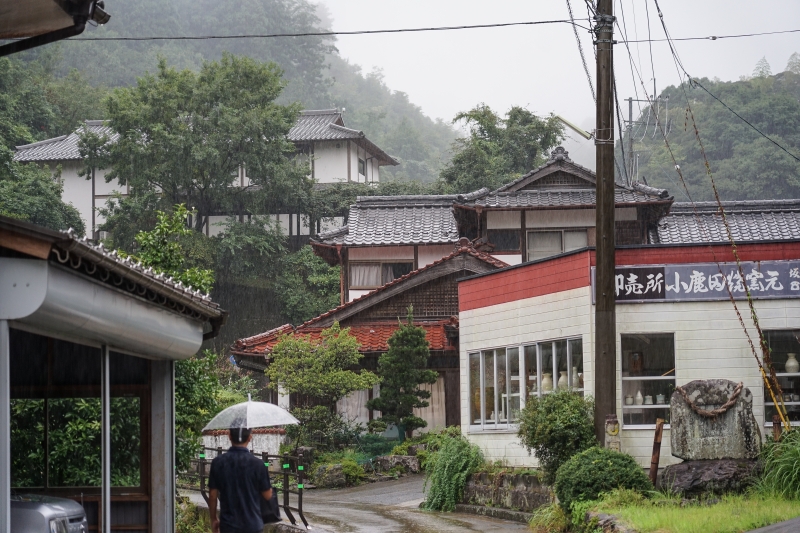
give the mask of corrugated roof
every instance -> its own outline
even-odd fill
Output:
[[[107,137],[110,143],[116,142],[120,136],[101,120],[86,120],[84,125],[68,135],[58,137],[26,145],[17,146],[13,161],[24,162],[47,161],[81,160],[78,144],[81,132],[85,129],[98,135]]]
[[[722,202],[733,238],[736,242],[778,240],[794,240],[800,238],[800,200],[764,200],[752,201]],[[656,229],[650,232],[650,242],[654,244],[692,244],[716,242],[728,242],[728,236],[716,202],[697,202],[693,208],[691,203],[674,203],[669,214],[659,221]]]

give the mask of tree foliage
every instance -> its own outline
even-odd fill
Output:
[[[479,447],[471,443],[460,434],[451,434],[448,429],[447,433],[443,434],[440,444],[440,448],[428,458],[428,467],[426,473],[425,485],[426,497],[424,504],[425,509],[449,512],[454,510],[455,504],[460,502],[462,498],[467,479],[484,463],[484,457]]]
[[[668,87],[660,96],[669,98],[669,114],[662,103],[659,113],[669,132],[668,141],[686,182],[689,197],[696,201],[710,201],[714,199],[704,160],[697,141],[691,119],[686,110],[687,102],[684,91],[688,96],[715,182],[723,200],[750,200],[800,197],[800,163],[733,114],[699,87],[687,85],[680,87]],[[757,77],[734,82],[700,79],[702,85],[757,128],[796,156],[800,158],[800,74],[787,71],[771,76]],[[645,108],[638,119],[644,124],[634,129],[634,151],[639,157],[638,176],[654,186],[667,189],[680,201],[687,201],[687,195],[660,132],[655,132],[655,113]]]
[[[306,245],[298,251],[284,256],[281,261],[276,292],[282,304],[282,315],[289,323],[299,324],[337,306],[340,302],[340,266],[330,266],[314,254],[311,246]]]
[[[405,434],[427,426],[427,422],[413,413],[414,408],[424,408],[430,404],[425,400],[430,398],[430,392],[419,388],[423,384],[434,384],[439,376],[436,371],[426,369],[430,355],[426,332],[423,328],[414,325],[413,316],[413,308],[409,307],[406,323],[399,322],[399,328],[387,341],[389,349],[379,357],[377,374],[380,378],[380,396],[368,401],[366,405],[368,409],[381,411],[380,421],[397,425],[401,441],[404,439]]]
[[[341,328],[337,322],[331,327],[323,330],[319,341],[312,340],[309,336],[297,335],[289,335],[282,337],[272,352],[272,360],[266,371],[272,389],[302,395],[308,404],[324,404],[331,410],[338,400],[355,391],[370,388],[378,382],[378,377],[370,371],[357,372],[350,369],[358,364],[363,356],[358,350],[358,342],[349,332],[349,328]]]
[[[502,117],[485,104],[480,104],[471,110],[457,114],[453,122],[463,122],[469,129],[469,136],[456,140],[453,147],[453,158],[440,174],[440,178],[456,192],[468,192],[484,187],[494,188],[531,170],[544,162],[550,149],[556,146],[564,136],[563,127],[554,115],[542,118],[521,107],[514,106]]]
[[[536,455],[547,482],[552,483],[560,466],[575,454],[594,446],[596,442],[593,425],[594,405],[592,399],[585,399],[578,394],[565,390],[559,390],[541,397],[530,396],[521,412],[518,434],[521,444]]]

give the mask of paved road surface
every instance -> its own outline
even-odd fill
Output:
[[[800,532],[800,518],[796,518],[791,520],[775,524],[754,530],[747,533],[796,533]]]
[[[331,489],[316,489],[304,491],[304,513],[313,530],[316,524],[322,530],[333,533],[412,533],[525,532],[529,531],[525,524],[459,513],[438,513],[422,511],[418,507],[423,499],[423,475],[407,477],[394,481],[366,484],[356,487],[335,490]],[[194,503],[205,507],[205,503],[198,492],[186,492]]]

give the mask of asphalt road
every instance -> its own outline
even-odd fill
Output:
[[[423,499],[423,475],[416,475],[390,481],[369,484],[343,489],[312,489],[304,492],[304,513],[313,531],[336,533],[418,533],[525,532],[529,531],[525,524],[467,514],[427,512],[418,508]],[[199,493],[181,491],[197,505],[207,507]]]

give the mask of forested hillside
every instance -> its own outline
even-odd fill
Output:
[[[662,102],[659,117],[668,124],[668,141],[684,176],[691,198],[696,201],[713,199],[713,194],[690,116],[687,112],[687,95],[718,190],[723,200],[740,200],[800,198],[800,163],[745,123],[701,88],[685,84],[684,88],[670,86],[660,96],[669,98],[669,117]],[[771,76],[765,61],[759,62],[753,77],[743,77],[740,81],[726,82],[702,78],[700,84],[761,131],[800,158],[800,56],[793,54],[786,71]],[[661,134],[655,131],[654,112],[645,108],[639,120],[647,125],[634,126],[634,154],[639,154],[638,176],[640,180],[644,177],[650,185],[666,188],[681,202],[687,198]]]
[[[384,84],[380,72],[363,73],[360,68],[338,55],[333,37],[314,37],[137,41],[65,42],[41,48],[23,55],[26,59],[47,58],[57,75],[65,76],[73,69],[80,71],[93,85],[110,87],[131,86],[145,72],[156,72],[158,56],[164,56],[172,67],[199,70],[204,60],[218,60],[225,51],[263,61],[275,61],[283,70],[287,85],[280,100],[285,103],[298,101],[306,108],[346,108],[345,121],[348,126],[362,130],[383,149],[401,160],[402,166],[389,170],[386,175],[429,182],[437,179],[439,168],[447,161],[449,148],[456,135],[450,125],[429,118],[401,92],[394,92]],[[303,0],[243,0],[234,4],[212,0],[138,0],[134,2],[115,2],[107,7],[113,18],[108,25],[97,28],[88,28],[81,38],[147,36],[195,36],[318,32],[330,24],[325,8]]]

